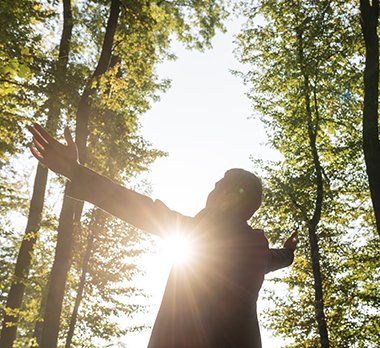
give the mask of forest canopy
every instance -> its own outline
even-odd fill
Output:
[[[133,282],[140,273],[139,258],[151,248],[147,235],[97,208],[69,198],[70,186],[62,177],[49,176],[47,167],[30,161],[30,138],[25,128],[32,123],[42,124],[55,137],[62,140],[65,127],[69,126],[74,132],[81,163],[117,182],[148,194],[152,188],[140,177],[158,158],[168,155],[150,143],[141,130],[141,117],[170,89],[170,81],[157,74],[158,64],[176,58],[172,48],[173,42],[179,42],[190,50],[206,51],[212,48],[212,40],[218,31],[223,32],[229,16],[238,16],[244,24],[236,38],[235,56],[244,68],[234,72],[246,86],[253,117],[264,123],[270,148],[280,154],[278,161],[252,159],[252,168],[259,172],[264,184],[264,205],[249,223],[263,228],[272,245],[277,245],[296,229],[300,239],[294,263],[289,271],[271,277],[264,296],[269,305],[261,317],[262,324],[285,341],[283,347],[377,347],[380,329],[379,257],[380,215],[380,153],[378,105],[379,66],[378,25],[379,1],[323,0],[319,1],[243,0],[237,3],[219,0],[160,1],[122,0],[3,0],[0,4],[0,245],[0,347],[99,347],[100,342],[111,342],[129,332],[145,329],[140,325],[123,326],[121,318],[145,311],[145,292]],[[277,286],[285,289],[287,296],[280,296],[274,290]]]

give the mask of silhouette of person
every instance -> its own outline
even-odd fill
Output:
[[[126,188],[78,163],[78,152],[69,130],[65,129],[66,145],[61,144],[36,123],[28,128],[33,135],[34,146],[30,149],[36,158],[50,169],[68,178],[71,182],[69,192],[71,197],[90,202],[113,215],[145,231],[164,237],[175,231],[181,230],[191,240],[193,247],[192,261],[184,265],[172,267],[159,311],[151,335],[148,348],[261,348],[261,340],[256,311],[256,301],[266,273],[292,264],[297,241],[297,232],[293,233],[281,249],[270,249],[266,238],[262,230],[251,228],[246,222],[261,205],[262,189],[261,180],[253,174],[242,169],[229,169],[208,196],[205,208],[194,217],[189,217],[171,210],[163,203]]]

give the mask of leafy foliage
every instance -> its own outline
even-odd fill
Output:
[[[314,281],[308,231],[315,217],[319,197],[323,197],[317,231],[325,306],[330,345],[338,347],[354,346],[365,347],[375,346],[376,336],[370,333],[376,331],[379,319],[376,309],[379,298],[371,291],[373,284],[378,284],[378,263],[374,262],[373,246],[378,244],[378,240],[373,240],[374,224],[369,208],[368,184],[366,180],[361,149],[361,66],[363,61],[357,8],[355,2],[337,1],[284,2],[267,0],[245,3],[245,13],[248,18],[245,28],[239,36],[239,56],[241,61],[249,65],[249,72],[241,75],[250,89],[248,94],[252,101],[253,109],[266,126],[270,144],[282,154],[282,160],[277,162],[256,161],[256,165],[261,168],[266,186],[265,203],[258,220],[270,233],[273,242],[280,240],[291,230],[298,228],[301,232],[301,240],[297,257],[291,272],[284,280],[288,287],[287,296],[270,295],[276,306],[265,316],[269,326],[282,336],[294,338],[289,347],[319,346],[318,332],[315,319],[313,293]],[[319,160],[321,177],[316,166],[316,154]],[[359,267],[365,267],[366,271],[357,273]]]
[[[1,1],[0,16],[3,29],[0,35],[0,157],[3,182],[0,194],[2,227],[0,231],[1,251],[1,307],[3,314],[9,309],[4,306],[12,277],[12,271],[22,236],[13,228],[15,212],[20,212],[24,221],[27,215],[27,200],[25,194],[19,194],[17,183],[11,180],[11,167],[25,161],[25,125],[34,121],[47,125],[49,130],[61,137],[64,125],[73,125],[83,91],[87,88],[91,90],[89,102],[90,109],[88,165],[97,171],[126,184],[148,168],[153,161],[164,153],[153,148],[140,132],[139,117],[171,86],[169,81],[160,79],[155,70],[156,65],[166,59],[175,59],[169,47],[174,36],[188,47],[202,50],[210,46],[216,29],[223,30],[223,21],[227,15],[223,1],[211,0],[193,1],[121,1],[121,11],[112,48],[112,58],[104,74],[93,74],[100,55],[110,2],[102,0],[72,2],[74,28],[68,55],[62,58],[58,40],[62,30],[61,3],[57,1]],[[77,221],[72,266],[66,287],[66,294],[61,322],[60,342],[64,342],[82,274],[85,275],[84,296],[81,300],[73,346],[96,346],[99,337],[107,340],[125,333],[117,317],[126,312],[131,314],[144,308],[127,300],[142,293],[131,284],[133,276],[139,272],[136,261],[141,252],[140,243],[144,238],[140,232],[108,216],[102,216],[101,223],[95,223],[92,212],[86,210],[84,221]],[[33,331],[37,331],[43,317],[50,266],[54,257],[58,216],[57,211],[62,194],[62,179],[53,178],[50,182],[50,191],[45,201],[45,210],[37,231],[31,231],[36,242],[31,251],[33,263],[29,272],[23,306],[19,310],[18,337],[14,347],[24,347],[30,344]],[[93,238],[89,262],[84,270],[83,256],[89,244],[89,237]],[[67,67],[62,70],[63,60],[67,60]]]

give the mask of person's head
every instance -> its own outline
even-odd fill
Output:
[[[235,168],[227,171],[222,179],[215,184],[215,188],[209,195],[207,199],[206,208],[216,209],[233,215],[243,219],[248,220],[260,206],[262,201],[262,186],[261,179],[252,173],[242,169]]]

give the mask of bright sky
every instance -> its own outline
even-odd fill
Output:
[[[239,167],[249,170],[254,170],[250,156],[261,157],[266,150],[258,145],[266,140],[261,124],[257,121],[248,118],[252,113],[249,100],[244,94],[245,88],[241,80],[230,73],[229,69],[239,69],[239,65],[233,54],[233,35],[239,31],[238,23],[232,23],[227,34],[219,33],[213,42],[214,48],[203,53],[185,50],[180,44],[174,45],[174,50],[178,57],[176,61],[162,64],[159,69],[160,76],[172,79],[172,88],[162,98],[142,119],[144,137],[152,142],[155,147],[168,152],[170,156],[158,160],[153,165],[149,178],[154,190],[153,195],[162,200],[171,208],[185,214],[194,215],[204,206],[207,195],[226,170],[235,167]]]
[[[187,215],[193,216],[204,207],[207,195],[227,169],[237,167],[255,171],[249,156],[258,157],[273,155],[272,151],[261,145],[266,139],[262,125],[258,121],[247,118],[252,114],[249,101],[245,95],[245,88],[241,80],[230,73],[230,69],[239,69],[239,65],[233,54],[234,44],[234,36],[239,30],[239,23],[233,22],[228,25],[228,34],[219,33],[213,41],[213,49],[203,53],[185,50],[181,45],[175,44],[173,50],[179,58],[174,62],[166,62],[159,67],[160,76],[172,79],[172,86],[142,119],[144,137],[157,148],[168,152],[168,157],[157,160],[148,176],[153,189],[152,198],[159,198],[171,208]],[[169,269],[169,261],[158,254],[152,254],[147,258],[147,273],[143,276],[151,294],[152,311],[144,320],[147,325],[152,325],[160,303]],[[127,335],[124,342],[134,348],[146,347],[149,337],[149,332]],[[263,347],[280,347],[282,341],[271,338],[269,333],[262,329]]]

